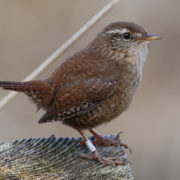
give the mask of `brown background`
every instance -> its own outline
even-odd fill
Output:
[[[180,1],[176,0],[132,0],[120,0],[120,3],[109,13],[94,26],[37,79],[42,79],[46,77],[61,63],[68,57],[83,47],[105,26],[109,23],[115,21],[132,21],[142,25],[149,33],[159,33],[163,35],[164,39],[152,43],[147,63],[145,65],[143,82],[137,93],[129,110],[115,120],[108,124],[97,128],[103,134],[114,134],[120,131],[126,132],[122,137],[123,141],[129,144],[133,148],[133,153],[128,155],[129,159],[132,163],[132,169],[137,180],[179,180],[180,150],[180,120],[179,116],[180,106],[180,60],[179,55],[180,27],[179,14]],[[0,80],[22,80],[40,64],[56,49],[61,45],[76,31],[106,4],[109,0],[12,0],[0,0]],[[47,137],[53,134],[57,136],[79,136],[79,134],[70,128],[65,126],[60,123],[51,123],[40,125],[37,122],[43,113],[42,111],[37,113],[35,106],[30,103],[24,95],[18,94],[19,95],[0,112],[0,141],[6,141],[30,137]],[[0,99],[8,93],[0,89]]]

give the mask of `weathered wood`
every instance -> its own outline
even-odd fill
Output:
[[[80,139],[68,138],[57,138],[54,136],[47,138],[32,138],[28,139],[18,140],[11,142],[0,143],[0,180],[30,180],[36,179],[40,180],[44,179],[53,180],[72,180],[76,179],[85,180],[89,179],[96,180],[108,179],[109,180],[113,179],[114,180],[119,179],[126,180],[130,180],[134,179],[129,165],[112,167],[110,166],[105,166],[93,160],[85,160],[78,157],[78,153],[89,153],[86,147],[79,144]],[[106,147],[102,145],[98,145],[97,148],[100,153],[105,156],[109,156],[118,157],[121,159],[126,159],[126,155],[122,147]]]

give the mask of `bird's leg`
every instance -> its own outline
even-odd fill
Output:
[[[98,152],[96,148],[92,143],[85,135],[83,131],[84,130],[78,129],[77,129],[79,133],[80,133],[84,140],[84,142],[87,147],[92,153],[92,155],[89,155],[81,153],[78,155],[83,159],[89,159],[93,160],[93,159],[98,161],[103,164],[108,165],[113,165],[111,166],[120,165],[124,165],[127,163],[124,161],[120,161],[115,158],[111,157],[104,157]]]
[[[93,129],[89,129],[89,130],[96,139],[92,141],[94,144],[103,144],[107,146],[112,146],[110,145],[118,146],[118,145],[122,146],[126,149],[129,149],[130,152],[132,152],[131,148],[126,144],[122,143],[120,139],[119,140],[120,136],[120,134],[123,132],[119,132],[116,136],[115,138],[110,138],[101,136],[98,132]]]

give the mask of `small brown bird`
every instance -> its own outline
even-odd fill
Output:
[[[60,121],[79,131],[84,139],[84,142],[92,153],[92,156],[81,154],[81,158],[95,159],[105,164],[122,164],[124,163],[113,158],[105,158],[100,155],[93,144],[88,140],[83,131],[88,130],[97,138],[92,143],[109,145],[121,145],[127,148],[127,145],[124,144],[118,139],[119,135],[113,139],[103,137],[94,130],[93,128],[110,121],[119,115],[129,107],[133,96],[142,78],[143,67],[148,53],[148,47],[149,41],[153,40],[160,39],[159,35],[148,34],[142,27],[134,23],[128,22],[116,22],[109,25],[102,30],[89,45],[68,59],[62,64],[57,69],[48,79],[42,81],[38,80],[34,81],[22,82],[0,81],[0,86],[4,89],[22,92],[29,96],[39,109],[43,108],[46,112],[39,121],[39,123],[43,123],[53,121]]]

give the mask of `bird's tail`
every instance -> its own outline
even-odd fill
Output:
[[[54,91],[53,89],[47,82],[43,81],[30,81],[24,82],[6,81],[0,81],[0,87],[7,90],[11,90],[19,92],[22,92],[29,96],[35,104],[37,104],[39,108],[44,108],[46,109],[50,103],[53,97]]]

